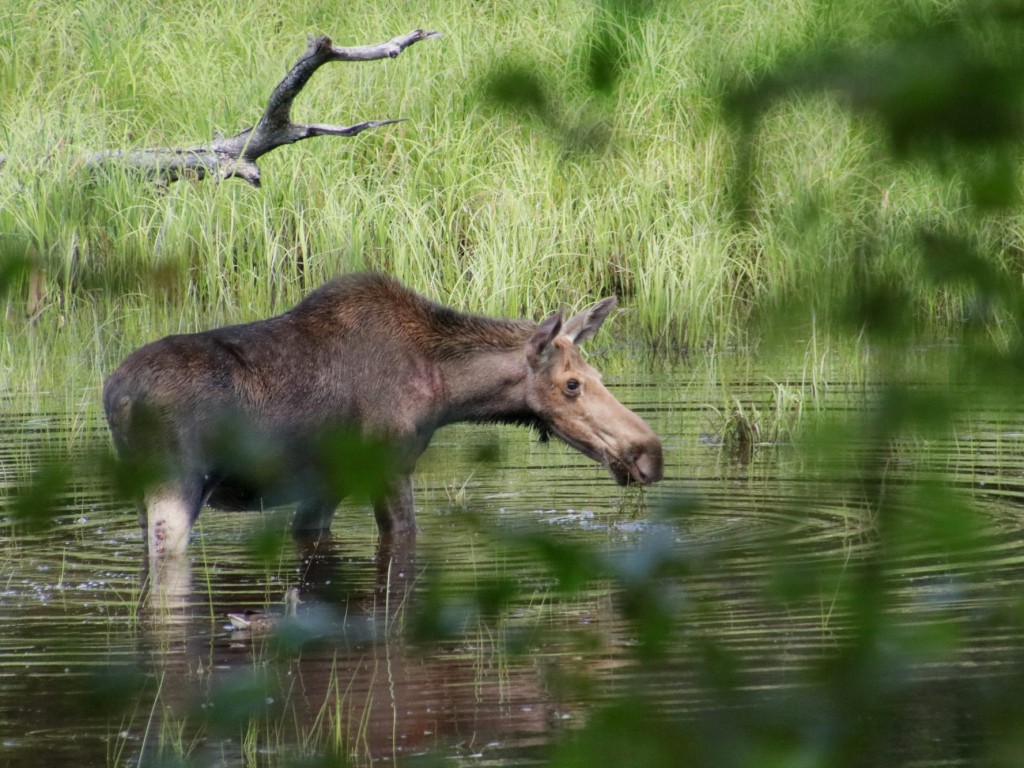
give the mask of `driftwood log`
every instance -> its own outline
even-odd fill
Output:
[[[131,168],[161,183],[169,183],[184,178],[202,179],[209,176],[218,179],[239,178],[260,187],[260,170],[256,163],[259,158],[281,146],[317,136],[353,136],[365,130],[398,122],[402,119],[369,120],[348,126],[294,123],[291,119],[291,109],[295,98],[320,66],[331,61],[369,61],[396,57],[409,46],[422,40],[440,36],[439,32],[416,30],[379,44],[349,47],[335,46],[327,36],[310,37],[307,50],[275,88],[259,122],[235,135],[190,148],[160,148],[104,151],[90,154],[83,160],[86,168],[97,169],[114,165]]]

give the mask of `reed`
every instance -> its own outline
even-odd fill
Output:
[[[733,199],[738,142],[718,104],[723,88],[818,40],[856,41],[884,27],[884,4],[855,12],[803,0],[768,6],[665,3],[635,11],[556,0],[510,11],[471,2],[365,3],[344,9],[326,1],[265,7],[225,0],[189,10],[157,0],[132,6],[96,0],[63,7],[3,0],[0,146],[7,159],[0,172],[0,260],[34,265],[6,281],[0,371],[10,388],[60,387],[59,375],[89,387],[127,350],[158,335],[248,319],[280,311],[338,271],[384,269],[443,301],[488,313],[537,315],[558,304],[579,305],[598,295],[617,292],[633,328],[620,330],[669,347],[756,340],[757,319],[783,306],[799,325],[846,296],[861,259],[870,258],[872,273],[904,289],[923,328],[941,332],[964,315],[963,297],[917,279],[920,221],[956,229],[1002,259],[1021,249],[1024,232],[1007,218],[963,216],[964,184],[927,168],[891,166],[878,128],[838,108],[827,96],[788,100],[763,117],[753,147],[752,219],[737,227]],[[341,121],[402,115],[410,121],[351,139],[319,138],[266,156],[262,190],[237,182],[180,182],[163,189],[117,171],[91,177],[79,167],[85,153],[99,149],[191,144],[250,125],[283,71],[300,54],[307,32],[324,31],[342,43],[370,42],[419,25],[438,27],[446,36],[390,62],[329,65],[312,80],[296,108],[304,119]],[[525,70],[533,107],[493,86]],[[917,14],[938,13],[929,3],[915,3]]]

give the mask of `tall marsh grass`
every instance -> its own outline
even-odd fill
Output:
[[[720,104],[724,90],[813,45],[859,43],[901,25],[950,13],[946,2],[827,3],[799,0],[768,4],[538,2],[524,6],[471,2],[257,4],[228,0],[189,7],[157,0],[128,4],[91,0],[76,3],[1,1],[0,50],[0,260],[34,268],[7,271],[0,364],[7,385],[17,390],[67,376],[88,386],[130,348],[159,335],[259,317],[285,309],[312,287],[347,269],[384,269],[444,302],[488,313],[538,315],[560,304],[577,306],[601,294],[618,293],[633,327],[625,332],[671,347],[749,341],[758,316],[782,305],[807,318],[844,295],[867,242],[873,243],[870,269],[909,289],[909,301],[925,327],[940,331],[963,316],[963,299],[914,280],[921,220],[953,226],[1015,265],[1024,235],[1011,221],[964,215],[965,186],[930,168],[891,165],[878,127],[838,108],[828,95],[786,100],[762,117],[754,144],[749,226],[736,227],[734,188],[739,145]],[[346,123],[370,118],[405,117],[409,121],[349,139],[319,138],[263,157],[263,189],[237,182],[180,182],[164,188],[116,171],[93,177],[79,167],[86,152],[105,149],[190,145],[255,124],[271,89],[302,51],[307,33],[324,32],[341,45],[375,42],[416,27],[437,28],[446,37],[417,46],[393,61],[328,65],[316,74],[295,105],[300,121]],[[39,286],[31,322],[24,317],[34,272]]]
[[[894,470],[910,447],[950,431],[966,410],[996,403],[1015,416],[1024,354],[1024,228],[1020,226],[1021,13],[1009,3],[960,4],[946,0],[780,0],[769,4],[668,0],[512,3],[484,0],[213,2],[0,0],[0,403],[65,398],[70,409],[97,418],[99,381],[129,350],[160,335],[268,316],[339,271],[384,269],[443,302],[487,313],[532,315],[616,292],[625,311],[615,333],[666,349],[743,346],[775,328],[803,355],[803,379],[776,384],[763,407],[733,392],[723,399],[737,449],[800,437],[809,497],[793,496],[794,512],[843,518],[841,558],[773,537],[737,538],[739,548],[690,546],[688,520],[699,502],[684,492],[661,511],[680,538],[657,521],[628,552],[528,532],[507,541],[545,571],[544,591],[507,569],[473,583],[479,615],[502,615],[520,588],[527,648],[541,605],[596,584],[623,619],[631,660],[658,682],[649,690],[622,677],[575,732],[548,754],[551,765],[640,764],[655,766],[795,764],[841,766],[880,764],[911,729],[897,715],[923,710],[938,734],[959,763],[1013,763],[1021,742],[1021,659],[989,640],[1023,636],[1017,552],[994,568],[978,559],[984,541],[1010,552],[1017,532],[973,505],[967,494],[998,489],[993,473],[951,482],[903,483]],[[322,138],[279,150],[261,160],[263,185],[185,181],[163,188],[118,171],[87,175],[80,161],[91,150],[194,144],[250,126],[311,32],[324,32],[343,45],[380,41],[420,26],[446,34],[391,61],[329,65],[316,74],[296,104],[297,120],[338,123],[403,116],[407,121],[348,140]],[[736,623],[735,594],[753,595],[766,626],[804,612],[828,642],[771,678],[758,636]],[[302,750],[365,756],[366,712],[341,676],[317,703],[316,733],[299,733]],[[0,468],[0,486],[35,521],[71,483],[42,462],[27,484]],[[449,608],[444,590],[427,582],[388,628],[443,639]],[[157,718],[168,688],[161,677],[141,745],[170,761],[203,759],[172,717]],[[872,401],[811,431],[799,421],[833,381]],[[249,761],[264,762],[256,725],[281,742],[288,722],[264,719],[262,704],[220,724],[242,737]],[[681,405],[717,365],[750,365],[747,355],[704,355],[672,393]],[[918,337],[964,341],[922,384],[914,362],[929,353]],[[864,365],[837,377],[831,324],[842,325]],[[226,685],[218,701],[266,702],[257,675],[249,686]],[[689,709],[661,696],[666,680],[710,707]],[[34,462],[32,449],[7,457],[18,476]],[[988,91],[978,73],[1004,77],[1011,87]],[[971,727],[949,729],[939,699],[958,702],[948,721]],[[1007,477],[1005,502],[1019,504],[1019,482]],[[963,596],[1002,591],[990,608]],[[509,679],[498,656],[492,665],[500,691]],[[470,644],[483,649],[492,639],[484,624]],[[131,747],[113,741],[111,764]],[[730,597],[702,579],[710,571]]]

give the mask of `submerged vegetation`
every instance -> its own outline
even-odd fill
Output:
[[[581,644],[615,643],[634,673],[599,691],[600,669],[546,671],[545,686],[569,689],[587,714],[532,758],[556,765],[851,766],[893,764],[1013,765],[1020,761],[1023,613],[1020,595],[1019,478],[1010,457],[1019,453],[1019,384],[1024,366],[1024,229],[1020,225],[1024,8],[1013,2],[644,2],[279,3],[275,7],[227,0],[184,9],[179,2],[8,2],[0,19],[0,380],[24,414],[13,451],[0,449],[0,508],[11,543],[0,562],[10,562],[52,523],[50,513],[96,480],[126,492],[134,481],[92,454],[100,379],[130,350],[154,337],[272,315],[339,271],[381,269],[447,304],[490,314],[534,316],[560,302],[579,306],[613,292],[623,305],[630,366],[650,353],[682,372],[676,352],[692,352],[671,401],[681,408],[693,370],[713,380],[726,352],[785,345],[805,359],[803,380],[772,383],[769,398],[730,391],[700,405],[721,474],[749,489],[777,470],[765,457],[784,443],[803,489],[779,515],[831,527],[827,546],[757,530],[728,547],[729,526],[704,539],[688,523],[697,510],[722,499],[697,498],[671,473],[657,504],[619,499],[622,516],[649,520],[628,545],[494,522],[494,499],[474,498],[475,470],[444,478],[442,491],[474,544],[471,576],[413,567],[380,554],[368,613],[384,620],[357,640],[387,655],[366,686],[393,686],[397,667],[416,671],[415,657],[379,639],[399,637],[418,649],[451,642],[458,662],[432,671],[468,676],[470,696],[515,701],[510,660],[560,633]],[[198,733],[169,714],[186,686],[203,675],[167,652],[156,675],[113,663],[112,723],[146,724],[141,749],[120,733],[108,749],[112,766],[150,757],[199,764],[233,738],[242,764],[369,762],[367,714],[346,699],[346,678],[332,671],[318,700],[315,736],[302,730],[292,709],[274,710],[267,677],[287,678],[306,649],[339,638],[329,633],[285,638],[250,674],[209,687],[216,711],[190,712]],[[187,180],[161,187],[126,173],[88,174],[80,165],[87,152],[199,142],[250,125],[309,33],[325,33],[341,45],[375,42],[415,27],[439,29],[445,38],[389,61],[331,66],[309,83],[296,107],[301,119],[346,123],[398,115],[408,120],[349,140],[328,138],[284,148],[262,160],[263,187]],[[827,399],[831,345],[853,348],[858,370],[840,374],[860,399],[836,418],[808,418]],[[962,460],[937,467],[927,451],[986,408],[1008,415],[996,434],[965,438]],[[625,638],[609,639],[606,627],[566,628],[544,611],[557,601],[599,601]],[[280,519],[267,515],[261,532],[240,548],[264,561],[269,581],[288,582]],[[178,615],[152,616],[127,587],[127,625],[164,620],[167,638],[182,633]],[[49,406],[77,415],[74,428],[53,440],[31,414]],[[347,620],[351,606],[341,581],[320,583]],[[295,725],[297,753],[261,752]],[[660,685],[685,689],[693,708],[657,698]],[[499,449],[487,442],[472,457],[483,474]],[[762,622],[750,635],[732,628],[744,611]],[[935,341],[949,347],[932,367],[919,365]],[[1000,553],[996,580],[983,560],[986,544]]]

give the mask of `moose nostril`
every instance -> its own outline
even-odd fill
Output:
[[[654,449],[645,450],[638,454],[635,460],[634,465],[637,475],[636,479],[643,484],[651,484],[662,480],[663,470],[662,454],[659,445]]]

